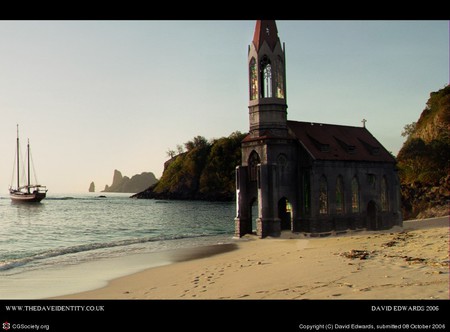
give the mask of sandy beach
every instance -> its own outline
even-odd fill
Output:
[[[406,221],[403,228],[398,227],[382,232],[363,232],[323,238],[310,238],[285,232],[282,238],[261,240],[251,235],[236,241],[236,251],[231,244],[225,252],[201,258],[201,252],[210,249],[172,253],[173,264],[152,268],[110,281],[107,286],[96,290],[59,297],[66,299],[449,299],[449,217],[414,221]]]

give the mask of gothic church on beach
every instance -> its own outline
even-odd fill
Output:
[[[280,42],[275,20],[263,20],[256,23],[253,40],[248,51],[249,85],[249,134],[242,142],[242,164],[236,168],[236,196],[237,214],[235,220],[235,236],[240,237],[255,230],[258,237],[279,236],[283,229],[317,236],[355,230],[380,230],[402,225],[400,205],[400,186],[396,168],[396,160],[364,126],[360,127],[293,121],[287,119],[286,73],[284,45]]]

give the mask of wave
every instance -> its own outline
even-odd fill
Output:
[[[102,194],[96,195],[79,195],[75,194],[74,196],[59,196],[58,194],[55,196],[48,196],[47,195],[46,200],[60,201],[73,200],[79,201],[77,200],[93,200],[95,201],[107,199],[117,199],[128,198],[128,196],[124,196],[110,195],[107,196]]]
[[[65,197],[47,197],[46,200],[57,201],[62,201],[73,200],[80,201],[94,200],[98,200],[106,198],[106,196],[102,196],[86,197],[74,197],[69,196]]]
[[[96,250],[130,245],[147,243],[151,242],[166,241],[212,236],[211,234],[187,234],[183,235],[163,236],[148,238],[138,238],[113,241],[112,242],[100,243],[84,244],[68,247],[49,250],[45,251],[29,256],[0,262],[0,271],[4,271],[23,266],[32,263],[43,260],[57,257],[72,254],[83,253]]]
[[[48,197],[45,199],[50,200],[73,200],[76,198],[72,197]]]

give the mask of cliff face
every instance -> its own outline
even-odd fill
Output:
[[[157,180],[153,173],[149,172],[144,172],[138,175],[134,175],[131,179],[126,176],[122,176],[121,172],[115,169],[113,177],[113,182],[110,186],[106,185],[103,192],[110,192],[131,193],[135,193],[144,190],[150,186],[157,182]]]
[[[432,92],[426,106],[417,122],[409,125],[408,136],[397,157],[401,182],[403,213],[405,219],[424,216],[425,217],[434,216],[426,211],[437,210],[442,211],[434,214],[448,214],[447,202],[450,198],[450,167],[449,163],[450,157],[450,85],[436,92]]]
[[[173,157],[165,163],[165,167],[163,175],[158,183],[144,191],[132,196],[134,198],[142,198],[198,200],[223,201],[229,201],[235,198],[235,168],[241,161],[241,142],[245,135],[237,132],[225,137],[209,142],[205,138],[198,136],[192,141],[185,143],[186,151],[179,154]]]
[[[448,139],[450,127],[450,85],[436,92],[432,92],[424,110],[421,115],[411,136],[412,138],[421,139],[426,143],[430,143],[434,140],[443,140]]]

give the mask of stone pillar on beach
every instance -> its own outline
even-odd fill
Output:
[[[259,217],[257,220],[257,235],[262,238],[269,236],[279,236],[281,232],[280,221],[278,217],[277,200],[275,199],[276,193],[276,165],[269,165],[259,165],[258,170],[259,175],[258,178],[258,199]]]
[[[235,236],[240,237],[248,233],[252,233],[251,206],[251,202],[248,201],[248,197],[247,178],[248,167],[244,166],[236,166],[236,206],[235,229]]]

